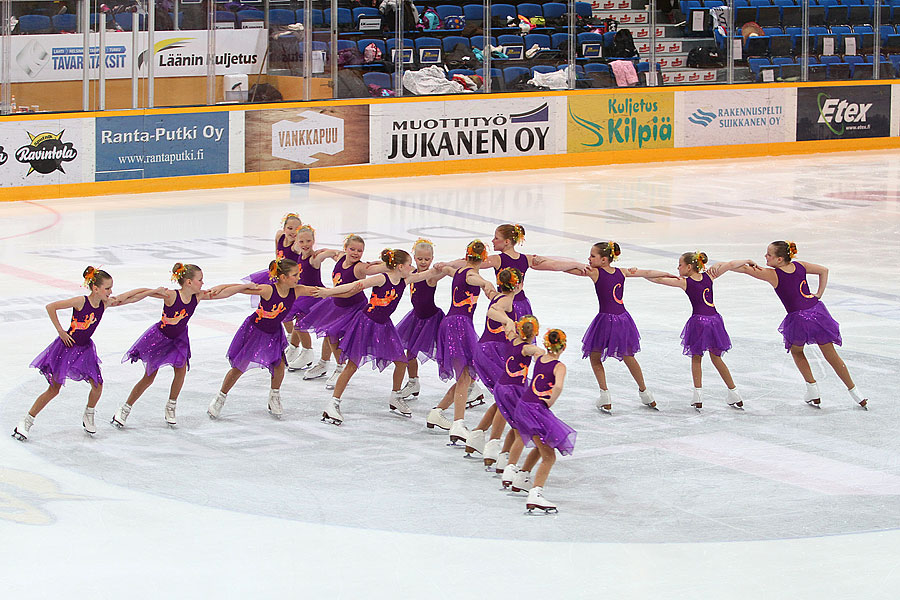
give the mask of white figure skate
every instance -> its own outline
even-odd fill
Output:
[[[483,454],[485,442],[484,439],[485,432],[482,430],[472,430],[466,439],[465,452],[467,458],[472,458],[472,454],[476,452],[480,454]]]
[[[458,442],[465,444],[469,433],[466,427],[463,419],[454,420],[449,430],[449,435],[450,441],[449,446],[459,446]]]
[[[612,405],[611,404],[611,395],[609,391],[600,389],[600,394],[596,402],[596,407],[602,412],[606,414],[611,414]]]
[[[652,393],[648,388],[643,391],[639,391],[639,396],[641,403],[650,408],[658,411],[657,404]]]
[[[28,439],[29,432],[34,422],[34,417],[27,413],[26,415],[17,425],[14,429],[12,436],[13,437],[20,441],[24,441]]]
[[[514,473],[511,484],[511,488],[513,492],[529,491],[532,486],[532,481],[530,477],[530,472],[522,470],[519,470]]]
[[[340,409],[341,399],[332,397],[326,405],[322,415],[322,421],[328,423],[339,426],[343,423],[343,417]]]
[[[297,354],[287,365],[289,371],[303,370],[311,367],[314,360],[314,352],[312,349],[302,348]]]
[[[125,427],[126,421],[130,413],[132,407],[126,403],[121,406],[117,410],[111,420],[111,424],[117,428],[121,429]]]
[[[473,381],[469,388],[466,404],[466,408],[469,409],[485,404],[485,399],[484,392],[477,383],[478,382]]]
[[[556,505],[543,497],[543,491],[542,487],[537,486],[531,488],[526,503],[526,508],[528,513],[531,514],[535,509],[539,510],[543,510],[545,514],[555,514],[559,512]]]
[[[320,359],[317,363],[306,371],[303,376],[304,381],[318,378],[326,375],[330,365],[330,361],[325,361]]]
[[[852,387],[854,388],[848,390],[848,392],[855,403],[865,410],[868,410],[867,406],[868,400],[861,397],[856,386]]]
[[[492,470],[491,467],[498,461],[501,448],[501,443],[500,439],[491,439],[484,445],[483,458],[483,463],[487,470]]]
[[[821,401],[817,383],[806,383],[807,388],[804,399],[805,403],[816,408],[821,408]]]
[[[410,397],[417,398],[420,392],[420,386],[418,378],[410,378],[405,385],[400,391],[401,397],[404,399],[409,399]]]
[[[215,419],[219,418],[222,409],[226,401],[227,395],[220,391],[214,399],[210,403],[208,407],[207,413],[211,419]]]
[[[702,388],[694,388],[693,392],[693,396],[691,406],[697,410],[697,412],[700,412],[702,408]]]
[[[510,463],[506,465],[502,472],[501,483],[503,489],[507,489],[511,487],[513,479],[519,471],[518,465]]]
[[[390,410],[395,412],[406,418],[411,418],[412,416],[411,410],[403,398],[400,391],[392,391],[389,400],[389,406]]]
[[[166,404],[164,409],[165,419],[166,423],[170,426],[176,426],[176,400],[169,399]]]
[[[734,389],[729,389],[728,392],[727,402],[729,406],[738,410],[743,410],[743,401],[741,396],[735,387]]]
[[[280,397],[280,390],[274,389],[270,389],[268,401],[268,411],[276,418],[280,419],[283,415],[283,409]]]
[[[330,390],[334,389],[337,381],[344,369],[344,364],[338,364],[335,370],[325,383],[325,389]]]
[[[453,423],[443,414],[443,410],[435,407],[428,414],[426,418],[426,428],[431,429],[437,427],[446,431],[449,431]]]
[[[97,432],[94,421],[95,409],[89,407],[85,409],[83,416],[83,427],[85,431],[89,434],[93,435]]]

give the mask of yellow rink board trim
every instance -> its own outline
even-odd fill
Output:
[[[672,161],[701,160],[811,154],[815,153],[891,149],[900,148],[900,138],[863,138],[859,139],[789,142],[765,144],[713,146],[700,147],[653,149],[514,157],[488,158],[391,164],[341,166],[309,169],[311,183],[319,182],[364,179],[542,169]],[[2,190],[2,199],[7,201],[121,194],[146,193],[266,185],[289,184],[291,170],[263,172],[172,177],[57,185],[12,187]]]

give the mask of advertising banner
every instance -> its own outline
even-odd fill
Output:
[[[83,67],[82,36],[69,34],[11,35],[11,82],[82,80]],[[207,31],[165,31],[155,33],[155,77],[206,76]],[[267,31],[258,29],[216,30],[216,74],[257,74],[262,69],[266,54]],[[135,51],[131,32],[108,32],[106,40],[106,78],[111,79],[131,78],[133,55],[137,51],[138,72],[143,77],[147,76],[148,67],[147,36],[143,33],[139,39],[139,46]],[[97,78],[99,69],[99,42],[97,36],[91,36],[89,63],[92,78]]]
[[[97,117],[95,127],[96,181],[229,173],[229,149],[230,133],[228,112],[187,114],[163,114],[108,117]]]
[[[674,108],[674,92],[640,92],[609,95],[568,96],[568,153],[620,150],[632,150],[650,148],[674,148],[673,120]]]
[[[890,135],[891,113],[891,86],[884,85],[878,86],[863,85],[859,86],[803,88],[797,90],[797,141],[877,137],[886,137]]]
[[[369,162],[369,105],[319,107],[249,111],[245,112],[245,160],[247,172],[296,169],[306,167],[314,167],[364,164]]]
[[[895,137],[900,136],[900,85],[895,84],[891,86],[892,90],[891,99],[892,97],[891,127],[890,136]]]
[[[92,153],[85,143],[83,128],[92,120],[82,119],[50,119],[17,122],[9,121],[0,123],[0,187],[43,185],[54,185],[92,181],[90,175],[93,164]]]
[[[376,104],[371,106],[370,124],[371,134],[371,163],[379,164],[495,157],[506,157],[563,153],[565,149],[565,130],[563,124],[564,98],[555,97],[549,98],[537,96],[533,98],[514,98],[502,100],[477,100],[411,103]]]
[[[676,147],[686,147],[787,142],[795,141],[796,91],[792,89],[751,89],[747,90],[695,91],[680,92],[676,94],[676,110],[675,133]]]

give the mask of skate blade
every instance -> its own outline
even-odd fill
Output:
[[[501,481],[501,491],[510,491],[511,487],[511,481]]]
[[[216,420],[219,418],[208,411],[207,412],[208,417],[212,420]]]
[[[691,405],[698,413],[702,413],[702,404],[693,404]]]
[[[455,437],[451,437],[450,442],[446,444],[448,447],[463,448],[465,444],[465,440],[461,438]],[[461,444],[457,442],[464,442]]]
[[[449,431],[449,428],[445,428],[435,424],[431,423],[426,423],[426,427],[429,429],[435,429],[435,428],[439,429],[443,432],[445,432]]]
[[[470,446],[466,445],[465,448],[467,455],[470,455],[475,453],[482,454],[481,452],[474,448]]]
[[[326,373],[325,373],[318,375],[310,377],[309,377],[305,374],[303,378],[303,380],[308,381],[313,381],[311,380],[319,379],[326,376]]]
[[[806,400],[805,403],[810,406],[814,408],[821,409],[821,403],[820,399],[815,399],[811,400]]]
[[[15,429],[11,436],[12,437],[19,441],[25,441],[28,439],[27,438],[16,430]]]
[[[652,404],[644,404],[644,405],[647,409],[659,412],[659,409],[655,402],[651,405]]]
[[[512,492],[518,493],[521,492],[527,492],[530,490],[528,489],[513,487],[511,487]]]
[[[868,411],[868,408],[867,403],[868,403],[867,399],[865,399],[859,403],[858,404],[863,410]]]
[[[342,423],[342,421],[328,416],[327,414],[323,413],[321,420],[324,423],[333,424],[331,425],[340,426]]]
[[[404,400],[415,399],[417,399],[419,395],[419,392],[416,392],[403,397]]]
[[[469,452],[467,448],[465,456],[464,457],[465,459],[474,460],[480,460],[480,458],[478,457],[473,455],[473,452]],[[473,451],[476,452],[478,451]]]
[[[120,430],[124,428],[125,426],[124,424],[119,422],[114,418],[109,422],[114,426],[114,427]]]
[[[166,421],[167,426],[170,428],[175,429],[177,424],[173,422],[170,422]]]
[[[96,431],[92,432],[87,429],[87,428],[83,426],[84,431],[91,437],[93,437],[96,433]]]
[[[312,363],[299,367],[288,367],[288,372],[293,372],[305,370],[309,369],[312,365]]]
[[[544,508],[534,505],[526,505],[526,515],[534,515],[538,516],[545,515],[554,515],[558,514],[558,510],[555,508]],[[534,511],[542,511],[536,515]]]
[[[483,397],[483,396],[478,399],[471,401],[467,401],[466,406],[467,409],[469,409],[477,407],[485,404]]]
[[[599,411],[603,414],[612,415],[611,406],[609,407],[599,407]]]
[[[744,402],[740,402],[738,403],[729,403],[728,405],[732,408],[736,410],[742,411],[744,410],[743,403]]]
[[[405,413],[401,411],[400,411],[394,407],[390,407],[390,412],[391,412],[398,415],[402,417],[411,419],[412,417],[412,413]]]
[[[491,466],[496,463],[496,459],[486,458],[484,458],[484,466],[487,468],[493,467]]]

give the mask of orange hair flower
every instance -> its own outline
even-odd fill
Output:
[[[557,353],[566,346],[567,339],[565,334],[562,330],[556,329],[550,329],[545,334],[543,338],[543,342],[546,349],[551,352]],[[550,334],[556,332],[558,336],[556,344],[550,341]]]

